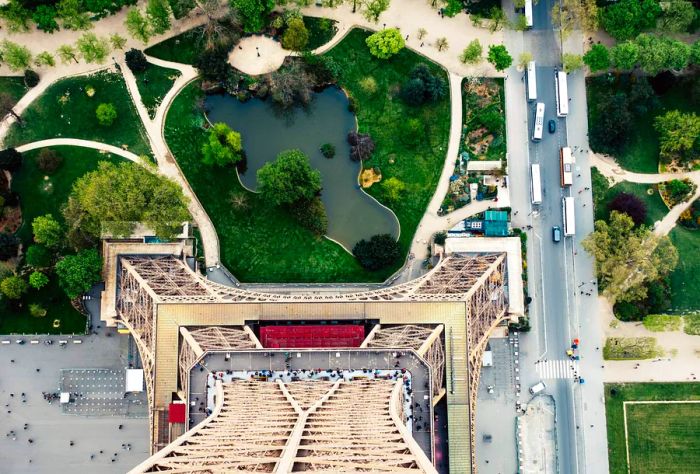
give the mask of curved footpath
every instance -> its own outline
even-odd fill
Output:
[[[17,151],[22,153],[33,150],[47,147],[58,146],[73,146],[77,147],[90,148],[120,156],[133,162],[141,164],[142,160],[139,156],[131,152],[115,146],[106,144],[100,142],[80,139],[68,138],[53,138],[29,143],[16,147]]]

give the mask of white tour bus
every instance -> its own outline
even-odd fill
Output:
[[[524,8],[525,12],[526,26],[528,28],[532,28],[533,26],[533,4],[532,0],[525,0],[525,4]]]
[[[535,61],[529,61],[527,67],[527,101],[535,101],[537,98],[536,68]]]
[[[545,108],[545,104],[537,102],[536,107],[536,113],[535,117],[533,133],[532,137],[532,141],[537,142],[542,139],[544,119]]]
[[[532,204],[540,204],[542,201],[542,194],[540,172],[540,164],[531,164],[531,196]]]
[[[567,76],[565,72],[556,70],[555,75],[556,102],[557,108],[557,117],[565,117],[568,115],[569,107],[569,103],[567,85]]]
[[[575,235],[575,213],[574,209],[575,203],[573,197],[564,197],[562,203],[563,209],[564,231],[564,236],[571,236]]]
[[[571,148],[567,147],[560,148],[560,170],[561,186],[566,187],[571,186],[573,182],[573,175],[574,159]]]

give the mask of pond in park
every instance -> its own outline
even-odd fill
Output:
[[[358,180],[361,164],[350,159],[349,146],[346,139],[348,132],[356,129],[355,117],[348,109],[348,99],[340,89],[330,87],[315,95],[309,107],[282,114],[271,102],[253,99],[243,103],[228,94],[207,96],[206,104],[209,119],[212,123],[223,122],[242,134],[243,146],[247,156],[247,170],[239,175],[243,185],[252,190],[256,190],[256,173],[267,161],[273,161],[280,152],[289,149],[299,149],[309,156],[312,167],[320,171],[322,179],[322,190],[321,197],[328,215],[328,237],[338,242],[350,251],[359,240],[378,234],[388,233],[395,237],[399,236],[399,224],[395,215],[359,188]],[[326,143],[334,144],[336,151],[335,157],[328,159],[321,154],[320,147]]]

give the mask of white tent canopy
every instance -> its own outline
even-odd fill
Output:
[[[126,369],[126,387],[125,392],[142,392],[144,385],[144,373],[143,369]]]

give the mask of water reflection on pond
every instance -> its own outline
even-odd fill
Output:
[[[206,98],[206,106],[210,122],[223,122],[241,133],[247,157],[247,170],[240,175],[242,183],[251,190],[256,190],[256,171],[269,161],[273,161],[280,151],[297,148],[309,156],[312,166],[321,172],[323,189],[321,197],[327,211],[329,224],[327,235],[340,243],[350,251],[358,240],[377,234],[388,233],[397,237],[399,232],[399,224],[393,213],[379,204],[359,188],[357,178],[361,164],[349,159],[349,146],[346,140],[347,133],[355,128],[355,118],[348,110],[348,99],[338,88],[328,88],[315,95],[312,105],[306,110],[297,110],[289,114],[281,114],[271,102],[254,99],[244,103],[229,95],[213,95]],[[318,149],[325,143],[333,144],[336,149],[335,157],[327,160]]]

